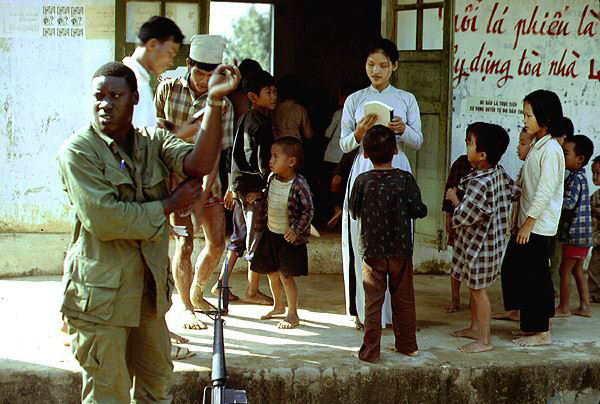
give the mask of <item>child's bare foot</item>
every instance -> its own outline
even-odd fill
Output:
[[[489,344],[489,345],[481,343],[477,341],[470,343],[463,346],[463,347],[459,348],[459,351],[465,353],[476,353],[489,351],[493,349],[493,345]]]
[[[246,303],[262,305],[273,305],[273,299],[270,297],[259,291],[255,292],[257,293],[250,295],[247,291],[243,301]]]
[[[444,308],[446,313],[452,313],[459,312],[460,310],[460,303],[458,302],[452,301],[449,305]]]
[[[262,320],[270,319],[277,315],[280,315],[285,313],[285,307],[274,307],[274,308],[260,318]]]
[[[506,311],[492,314],[492,319],[505,320],[518,322],[520,319],[519,311],[517,310],[513,310],[509,311]]]
[[[455,337],[459,337],[471,339],[477,339],[477,331],[470,328],[465,328],[467,329],[463,329],[452,332],[451,335]]]
[[[592,315],[590,309],[589,311],[589,307],[585,308],[584,308],[580,306],[580,307],[572,311],[571,314],[576,316],[591,317]]]
[[[572,313],[571,312],[569,309],[564,309],[560,307],[556,307],[554,317],[559,318],[561,318],[570,317]]]
[[[298,326],[300,322],[300,320],[297,314],[288,314],[284,319],[277,324],[278,329],[290,329],[294,328]]]
[[[542,346],[551,344],[551,337],[549,332],[543,332],[541,333],[536,333],[532,335],[514,339],[511,341],[516,345],[525,347]]]
[[[511,331],[511,333],[512,336],[517,337],[530,336],[536,334],[533,332],[527,332],[519,330],[515,330]]]

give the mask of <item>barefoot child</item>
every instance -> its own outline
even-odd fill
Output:
[[[562,259],[562,250],[557,234],[550,240],[550,268],[553,284],[555,291],[555,297],[559,297],[557,293],[560,287],[560,266]],[[567,117],[563,117],[560,122],[559,128],[558,130],[561,135],[555,138],[562,147],[565,140],[574,137],[574,126],[571,120]]]
[[[505,310],[520,310],[520,329],[512,343],[521,346],[534,346],[551,344],[550,320],[554,315],[554,291],[549,266],[549,243],[557,230],[563,200],[564,182],[564,153],[556,138],[562,134],[560,128],[563,115],[560,99],[554,92],[546,90],[536,90],[525,97],[523,101],[524,129],[536,139],[527,156],[522,171],[522,191],[519,205],[518,224],[518,231],[511,237],[503,260],[501,277]]]
[[[470,173],[473,169],[466,154],[458,157],[451,166],[446,183],[444,191],[444,199],[442,203],[442,210],[446,215],[447,245],[453,247],[456,239],[456,231],[451,225],[452,213],[454,209],[451,202],[445,198],[446,192],[451,188],[456,188],[464,177]],[[460,311],[460,288],[461,284],[454,277],[450,277],[451,283],[451,301],[449,305],[444,308],[447,313],[454,313]],[[480,123],[473,123],[467,128],[465,140],[466,145],[468,142],[468,133],[472,130],[474,125],[478,125]],[[462,200],[463,192],[457,192],[458,200]]]
[[[562,259],[560,267],[560,302],[555,311],[555,317],[567,317],[573,314],[587,317],[591,317],[588,286],[583,273],[583,264],[593,243],[591,210],[588,185],[584,167],[589,161],[593,153],[593,143],[589,138],[583,135],[577,135],[564,141],[563,146],[566,168],[570,173],[565,182],[562,212],[559,227],[558,237],[562,247]],[[575,279],[580,300],[580,307],[571,312],[569,308],[570,288],[570,277],[572,273]]]
[[[393,331],[395,336],[395,351],[412,356],[418,355],[418,348],[416,338],[416,319],[414,298],[412,261],[413,245],[411,219],[422,218],[427,215],[427,207],[422,203],[420,191],[413,176],[409,172],[392,167],[392,159],[398,151],[396,144],[396,136],[392,130],[382,125],[377,125],[367,130],[363,140],[364,156],[373,162],[374,169],[359,175],[354,182],[348,206],[352,218],[358,221],[360,231],[359,252],[363,259],[363,285],[365,293],[365,327],[363,343],[358,354],[359,359],[369,362],[377,362],[380,355],[380,349],[382,309],[388,281],[391,298]]]
[[[522,129],[519,135],[519,142],[517,146],[517,157],[524,162],[534,142],[534,136],[527,133],[525,129]],[[513,200],[511,214],[510,231],[512,235],[515,235],[518,230],[518,216],[520,203],[518,198],[513,197]],[[511,309],[506,311],[495,313],[492,315],[492,319],[496,319],[514,321],[519,321],[519,309]],[[509,301],[511,295],[514,295],[514,291],[507,290],[507,288],[512,287],[513,283],[508,283],[502,282],[503,289],[504,301]],[[523,167],[520,168],[517,180],[517,185],[520,189],[522,185],[522,175]]]
[[[261,210],[264,204],[260,200],[269,172],[270,151],[273,140],[273,130],[270,115],[276,106],[277,94],[273,78],[268,72],[261,70],[250,72],[243,80],[242,85],[251,108],[239,119],[232,152],[231,185],[230,189],[234,196],[235,211],[234,222],[234,230],[228,247],[227,260],[228,268],[223,267],[220,277],[229,276],[239,255],[251,261],[255,251],[263,229],[259,229],[256,222],[262,214]],[[272,305],[272,299],[259,291],[259,275],[248,269],[248,284],[245,296],[243,300],[247,303]],[[214,285],[211,292],[216,293]]]
[[[588,286],[591,303],[600,303],[600,190],[596,190],[591,197],[591,208],[593,232],[593,240],[594,244],[590,261],[588,265]],[[596,156],[593,161],[592,167],[593,177],[593,182],[595,186],[600,186],[600,156]]]
[[[457,231],[457,239],[453,253],[453,267],[451,275],[458,280],[466,282],[470,290],[471,310],[471,323],[469,328],[454,332],[453,335],[477,340],[460,348],[461,352],[481,352],[491,350],[490,327],[491,311],[486,289],[493,284],[499,271],[506,242],[505,236],[509,225],[511,198],[520,191],[512,179],[498,163],[509,143],[509,137],[505,130],[498,125],[483,123],[470,133],[467,146],[467,156],[475,171],[463,178],[458,188],[464,192],[463,202],[459,201],[454,188],[448,190],[447,197],[455,207],[452,219],[452,225]]]
[[[272,310],[260,318],[267,319],[285,313],[285,305],[283,301],[283,290],[287,298],[288,308],[287,316],[277,324],[278,328],[289,329],[299,325],[300,319],[297,312],[298,300],[298,291],[294,277],[308,275],[307,243],[310,232],[310,226],[314,213],[314,209],[309,186],[305,178],[297,172],[303,157],[302,143],[299,139],[285,136],[275,140],[271,148],[270,168],[272,173],[269,178],[265,194],[267,201],[267,226],[258,245],[255,255],[251,262],[251,269],[256,272],[267,274],[274,301]]]

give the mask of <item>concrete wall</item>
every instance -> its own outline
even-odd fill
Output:
[[[598,16],[600,9],[597,1],[590,0],[548,1],[523,1],[457,0],[456,5],[456,23],[453,86],[453,118],[451,157],[453,162],[459,155],[466,153],[465,130],[469,122],[486,121],[499,124],[509,131],[511,143],[501,162],[514,177],[522,164],[516,155],[519,131],[523,124],[522,112],[522,100],[529,92],[542,88],[555,91],[561,99],[565,116],[571,117],[577,133],[582,133],[593,139],[596,149],[595,155],[600,154],[600,103],[597,99],[600,88],[600,20]],[[591,186],[591,167],[587,168]],[[594,70],[590,71],[592,63]]]
[[[50,2],[18,0],[9,0],[0,6],[0,171],[4,174],[0,186],[0,232],[68,232],[68,209],[57,175],[56,152],[66,137],[85,122],[91,115],[89,96],[90,80],[97,67],[114,58],[114,33],[110,33],[110,26],[114,30],[114,17],[101,19],[97,16],[111,17],[115,1],[60,1]],[[54,11],[43,6],[55,6]]]

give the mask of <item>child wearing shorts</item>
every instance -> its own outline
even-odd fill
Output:
[[[303,157],[302,143],[299,139],[287,136],[276,139],[271,148],[270,168],[271,172],[264,192],[267,202],[266,228],[259,242],[250,266],[252,271],[267,274],[274,302],[272,310],[260,318],[267,319],[286,313],[283,298],[284,290],[287,299],[288,309],[286,317],[276,326],[283,329],[295,328],[301,322],[297,312],[298,300],[298,292],[295,277],[308,275],[307,243],[310,233],[310,227],[314,212],[310,189],[305,178],[297,172]],[[261,227],[265,224],[263,219]]]
[[[561,217],[559,224],[558,238],[562,248],[562,258],[560,268],[560,302],[555,311],[555,317],[567,317],[572,314],[587,317],[591,317],[588,287],[583,271],[583,264],[593,244],[592,222],[589,189],[585,172],[585,168],[593,153],[593,143],[589,138],[583,135],[578,135],[571,138],[566,138],[562,146],[565,158],[565,167],[570,173],[565,182],[563,202]],[[580,306],[572,312],[569,307],[570,289],[570,281],[571,273],[575,278],[580,300]]]

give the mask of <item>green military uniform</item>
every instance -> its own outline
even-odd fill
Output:
[[[64,268],[64,298],[61,310],[74,337],[72,349],[83,370],[82,401],[87,402],[128,402],[132,380],[134,384],[134,400],[138,402],[170,402],[172,367],[169,335],[164,316],[170,307],[173,282],[169,266],[167,220],[161,200],[168,195],[166,179],[171,170],[183,176],[183,159],[194,147],[162,130],[153,128],[132,129],[133,143],[131,157],[111,138],[92,123],[69,136],[58,153],[60,176],[70,201],[75,208],[72,237]]]

